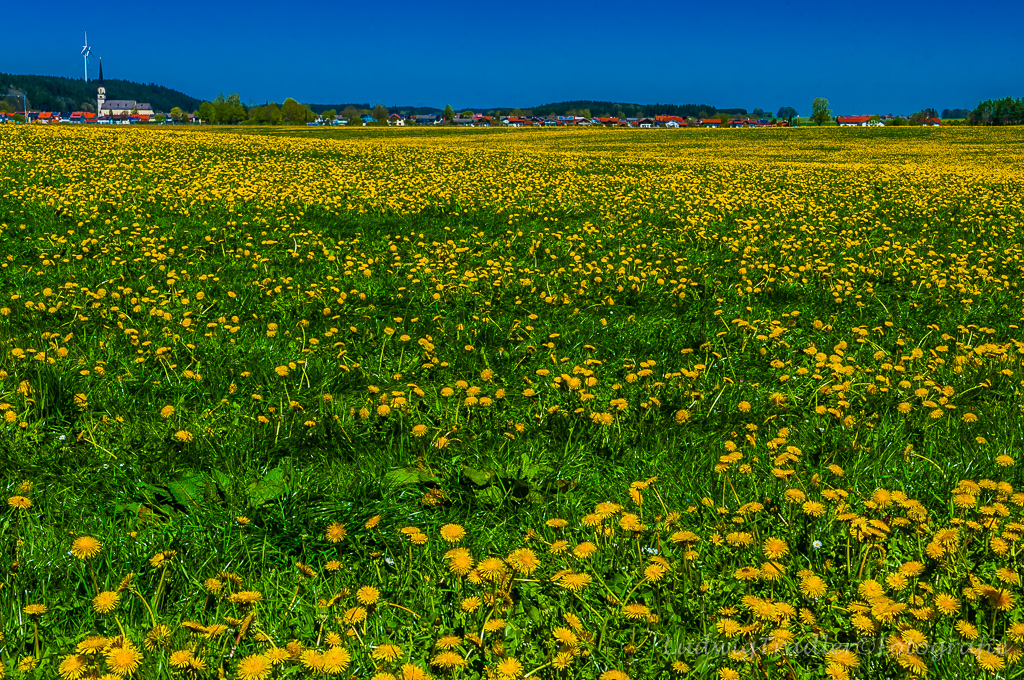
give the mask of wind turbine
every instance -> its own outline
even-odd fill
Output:
[[[82,49],[81,53],[83,57],[84,61],[84,69],[85,79],[88,83],[88,65],[89,57],[91,53],[91,48],[88,44],[87,35],[87,31],[85,34],[85,44]]]

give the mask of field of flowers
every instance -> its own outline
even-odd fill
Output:
[[[751,130],[148,130],[2,126],[0,132],[0,455],[7,506],[0,520],[0,678],[402,678],[740,678],[1013,677],[1024,672],[1024,612],[1018,558],[1024,546],[1024,491],[1016,463],[1023,441],[1024,132],[1015,129]]]

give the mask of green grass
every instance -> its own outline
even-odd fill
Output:
[[[160,621],[219,620],[235,607],[199,594],[202,582],[222,570],[236,572],[268,599],[260,624],[278,642],[319,637],[317,598],[372,582],[421,617],[392,608],[373,620],[374,635],[424,650],[444,630],[467,630],[436,532],[445,523],[464,524],[474,555],[506,555],[549,516],[578,521],[600,501],[624,501],[630,482],[655,477],[662,502],[709,530],[718,520],[700,501],[761,501],[770,508],[760,530],[787,534],[795,553],[848,574],[857,569],[838,537],[786,524],[782,495],[790,486],[769,473],[776,449],[797,446],[805,488],[832,463],[845,468],[844,486],[866,496],[879,487],[904,491],[936,513],[949,513],[949,491],[960,479],[991,477],[1019,485],[1019,473],[996,468],[995,454],[1017,454],[1022,443],[1019,336],[1019,137],[970,136],[973,174],[951,187],[906,165],[911,158],[936,169],[963,138],[933,139],[914,130],[880,130],[871,140],[783,131],[784,137],[630,136],[368,128],[357,130],[232,130],[200,139],[193,159],[223,164],[233,143],[250,164],[304,162],[324,171],[343,167],[341,199],[362,206],[380,172],[405,182],[401,168],[373,160],[376,152],[415,162],[439,154],[437,178],[450,191],[417,212],[337,210],[316,201],[279,205],[213,199],[186,215],[163,188],[147,203],[145,191],[160,182],[143,169],[128,192],[95,192],[62,206],[21,198],[27,186],[56,191],[75,182],[17,157],[1,162],[0,213],[7,260],[0,272],[1,399],[17,416],[0,437],[1,480],[12,496],[23,478],[35,483],[32,511],[6,513],[2,527],[9,587],[0,591],[8,670],[36,644],[22,606],[46,601],[43,678],[86,631],[118,632],[110,617],[88,611],[96,586],[86,566],[67,554],[74,533],[100,536],[105,548],[93,566],[102,591],[134,571],[149,603],[161,589]],[[691,632],[739,587],[724,580],[725,558],[706,557],[699,566],[715,597],[698,594],[701,578],[678,581],[671,596],[651,595],[674,627]],[[902,362],[916,389],[929,380],[955,386],[956,411],[938,420],[921,407],[906,417],[895,409],[911,392],[871,394],[866,388],[884,364],[922,345],[927,357]],[[511,614],[524,622],[513,643],[538,666],[547,658],[537,642],[574,600],[551,584],[527,584]],[[797,377],[782,383],[772,358],[800,366],[810,342],[828,355],[845,342],[859,376],[840,398],[820,390],[842,379]],[[448,166],[476,163],[507,173],[514,191],[493,202],[450,176]],[[592,407],[550,379],[575,367],[591,367],[599,378]],[[968,356],[982,335],[1011,349],[955,373],[935,346]],[[712,471],[730,440],[758,462],[753,476],[727,478]],[[355,527],[383,514],[382,533],[357,532],[338,549],[320,538],[331,520]],[[460,380],[482,387],[496,405],[469,408],[440,393]],[[410,559],[396,529],[411,523],[430,535],[429,557]],[[653,258],[685,269],[684,295],[644,273]],[[142,598],[126,594],[122,618],[136,638],[148,629]],[[590,422],[589,414],[621,394],[631,405],[610,427]],[[296,585],[295,560],[321,568],[337,556],[347,569]],[[835,164],[875,142],[874,177],[864,182],[862,169]],[[588,262],[610,261],[624,273],[590,271],[583,291],[570,263],[577,254]],[[372,389],[404,392],[409,405],[378,417]],[[664,660],[648,648],[629,673],[659,678]],[[629,659],[597,651],[581,678]],[[601,564],[608,579],[633,557],[628,544]],[[756,269],[765,262],[826,267],[799,275]],[[24,300],[47,300],[54,289],[65,305],[55,312],[27,309]],[[160,550],[178,551],[165,576],[146,562]],[[12,355],[14,349],[56,352],[69,351],[53,363]],[[661,176],[684,179],[677,194],[657,193]],[[931,286],[940,276],[966,281],[964,292]],[[26,147],[33,153],[65,153],[42,137]],[[576,204],[553,197],[563,187],[584,187]],[[852,424],[813,408],[839,402]],[[719,145],[724,162],[694,152],[706,143]],[[773,320],[786,329],[785,339],[761,337]],[[370,278],[342,265],[346,256],[371,268]],[[143,145],[139,163],[171,153]],[[626,640],[631,628],[619,621],[608,639]],[[443,490],[444,503],[423,504],[431,489]],[[624,576],[612,588],[625,593],[638,581]],[[503,258],[508,271],[496,287],[494,267]],[[974,242],[971,257],[959,261],[965,236]],[[653,360],[651,378],[628,379]],[[767,157],[743,161],[749,143]],[[968,411],[981,417],[973,428],[958,418]],[[770,235],[751,230],[748,223],[770,224]],[[306,359],[281,377],[274,368]],[[429,426],[426,437],[412,436],[415,423]],[[199,331],[181,326],[188,309]],[[684,168],[668,152],[695,158]],[[524,397],[528,379],[543,394]],[[771,403],[773,392],[786,394],[786,406]],[[1001,160],[981,170],[986,154]],[[435,351],[416,345],[429,335]]]

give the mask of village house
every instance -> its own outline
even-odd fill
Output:
[[[870,121],[871,115],[855,115],[853,116],[838,116],[836,119],[837,124],[842,127],[861,126],[859,127],[867,126],[867,123]]]

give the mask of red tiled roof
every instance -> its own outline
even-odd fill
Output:
[[[837,117],[837,122],[841,124],[844,123],[861,123],[869,121],[871,117],[870,115],[856,115],[852,116],[841,116]]]

